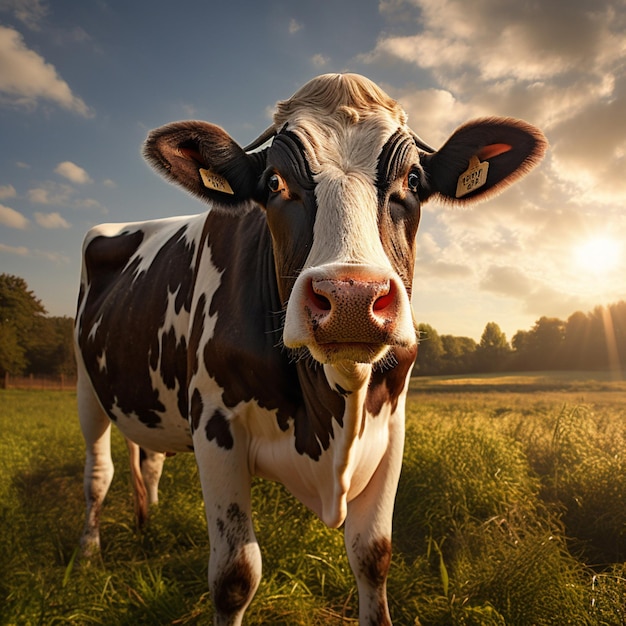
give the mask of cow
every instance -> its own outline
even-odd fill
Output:
[[[344,525],[345,545],[358,588],[360,624],[391,625],[385,587],[391,556],[392,514],[403,454],[406,393],[418,342],[411,300],[420,208],[433,197],[455,205],[467,205],[494,195],[529,171],[542,157],[547,145],[542,132],[524,121],[492,117],[471,121],[458,128],[438,151],[428,146],[407,124],[407,116],[398,103],[367,78],[353,74],[328,74],[313,79],[277,107],[270,128],[244,149],[220,127],[201,121],[178,121],[150,132],[143,153],[157,172],[208,204],[201,215],[95,226],[85,237],[75,333],[79,368],[78,410],[86,445],[84,486],[87,508],[81,548],[86,555],[99,551],[99,514],[113,474],[110,450],[111,421],[135,444],[153,452],[157,474],[164,453],[193,451],[198,465],[210,541],[208,579],[216,625],[239,625],[261,579],[261,557],[252,522],[250,491],[252,475],[279,482],[332,529]]]

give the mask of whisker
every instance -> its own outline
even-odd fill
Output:
[[[392,369],[398,365],[398,360],[393,350],[388,350],[383,357],[373,364],[373,370],[379,372],[383,372],[387,370]]]

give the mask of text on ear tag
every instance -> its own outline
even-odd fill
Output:
[[[477,156],[471,156],[468,169],[460,175],[457,183],[456,198],[460,198],[481,187],[486,183],[489,164],[487,161],[481,162]]]
[[[214,190],[234,196],[234,192],[226,179],[218,174],[206,169],[200,168],[199,172],[203,183],[206,188]]]

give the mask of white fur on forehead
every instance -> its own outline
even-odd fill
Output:
[[[286,126],[300,137],[313,160],[310,164],[313,171],[319,171],[329,166],[334,166],[345,173],[359,171],[368,175],[375,175],[375,159],[388,139],[398,128],[406,125],[407,116],[398,103],[367,78],[354,74],[328,74],[317,77],[306,84],[288,100],[278,103],[274,121],[276,129]]]
[[[358,175],[347,175],[337,176],[329,167],[315,178],[317,183],[315,192],[318,208],[314,226],[313,244],[306,262],[306,267],[320,265],[331,262],[340,263],[358,263],[388,268],[389,263],[381,244],[378,226],[378,205],[375,187],[365,177]]]
[[[335,75],[320,76],[306,85],[289,100],[279,104],[275,119],[276,129],[286,126],[288,130],[295,133],[303,143],[316,185],[315,190],[317,205],[313,242],[305,267],[333,263],[360,263],[391,267],[383,249],[378,232],[378,203],[376,187],[379,154],[390,137],[400,128],[406,128],[406,115],[399,105],[369,80],[357,75]]]

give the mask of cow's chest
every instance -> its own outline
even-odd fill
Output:
[[[370,481],[388,448],[391,423],[399,417],[388,404],[376,415],[371,415],[356,398],[354,402],[347,402],[343,416],[333,422],[327,447],[315,459],[296,450],[293,420],[285,431],[275,427],[276,421],[259,419],[250,415],[246,425],[249,436],[248,464],[253,474],[281,482],[299,500],[312,510],[330,527],[338,527],[345,519],[347,503],[362,492]]]

